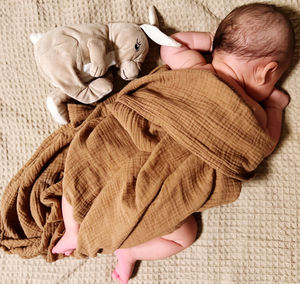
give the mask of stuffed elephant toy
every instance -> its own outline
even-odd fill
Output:
[[[150,24],[145,24],[140,26],[130,23],[88,24],[80,24],[72,26],[60,27],[54,29],[44,34],[33,34],[29,37],[34,44],[34,54],[37,66],[43,77],[56,88],[47,98],[47,106],[54,119],[61,124],[66,124],[69,120],[67,107],[67,103],[72,99],[85,104],[94,103],[112,91],[113,87],[112,77],[107,71],[110,66],[115,65],[120,69],[120,75],[123,80],[131,80],[137,77],[142,64],[148,52],[149,48],[148,42],[146,34],[153,40],[161,45],[180,46],[180,44],[160,31],[156,26],[158,22],[154,7],[149,8],[149,20]]]

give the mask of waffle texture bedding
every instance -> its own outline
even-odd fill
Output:
[[[281,85],[291,96],[291,102],[286,111],[282,139],[275,153],[260,165],[254,178],[244,184],[239,199],[231,204],[207,210],[197,216],[199,225],[199,238],[191,247],[176,256],[160,261],[145,261],[141,263],[137,276],[130,281],[134,283],[300,283],[299,213],[300,157],[300,134],[299,63],[299,20],[300,1],[271,1],[271,3],[286,6],[296,31],[296,51],[294,65],[287,76],[282,80]],[[47,95],[52,89],[40,76],[34,62],[32,45],[29,40],[30,33],[38,31],[42,32],[58,26],[79,23],[129,21],[137,23],[147,22],[148,17],[147,10],[150,4],[155,5],[160,15],[161,29],[168,33],[181,30],[210,31],[215,29],[219,21],[235,7],[250,1],[199,1],[195,0],[147,1],[83,1],[5,1],[0,2],[1,39],[0,52],[1,73],[0,80],[1,87],[0,96],[1,118],[0,124],[1,152],[1,197],[9,181],[33,154],[43,140],[58,128],[45,108],[44,102]],[[100,255],[96,257],[83,259],[65,258],[49,264],[40,256],[33,259],[23,259],[15,255],[8,255],[0,251],[0,283],[113,283],[110,276],[116,260],[112,255]],[[158,62],[159,48],[151,42],[150,52],[143,66],[143,74],[147,74]],[[88,107],[83,109],[76,115],[83,118],[91,111]],[[125,84],[116,77],[121,88]]]

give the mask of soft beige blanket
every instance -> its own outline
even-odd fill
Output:
[[[285,113],[282,140],[274,154],[259,167],[255,177],[248,182],[244,183],[239,199],[233,203],[205,211],[197,216],[200,227],[198,240],[189,248],[176,256],[160,261],[145,261],[141,263],[137,276],[130,281],[134,283],[183,283],[187,284],[201,283],[205,284],[220,283],[300,283],[299,265],[300,245],[299,215],[300,159],[300,92],[299,45],[300,1],[272,0],[268,3],[287,6],[292,9],[289,13],[295,27],[297,42],[294,66],[288,76],[281,82],[281,86],[291,95],[291,101]],[[159,12],[159,18],[162,30],[169,34],[176,31],[185,30],[203,31],[214,30],[219,21],[236,6],[252,1],[246,0],[229,0],[219,1],[197,0],[130,0],[76,0],[72,1],[2,0],[0,4],[0,87],[0,161],[1,171],[0,196],[11,179],[33,154],[42,141],[59,127],[52,119],[45,107],[45,98],[53,90],[40,75],[34,62],[32,45],[28,38],[32,32],[44,32],[57,26],[81,23],[104,23],[120,21],[143,23],[149,21],[147,12],[149,5],[154,4]],[[25,260],[15,255],[9,255],[0,250],[0,283],[114,283],[110,277],[116,261],[112,255],[100,255],[95,258],[77,260],[73,258],[65,258],[50,264],[40,257]],[[159,47],[150,42],[150,52],[143,67],[143,74],[147,73],[157,65]],[[114,82],[124,85],[117,75]]]

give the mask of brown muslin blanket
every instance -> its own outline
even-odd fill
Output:
[[[272,146],[272,142],[259,126],[251,110],[235,91],[210,72],[197,70],[168,70],[164,67],[154,70],[151,74],[131,82],[116,95],[92,108],[84,105],[69,105],[71,123],[62,127],[46,139],[27,163],[11,181],[5,191],[1,202],[1,233],[0,246],[9,253],[15,253],[27,258],[43,255],[47,261],[53,261],[62,256],[52,255],[51,250],[64,231],[60,205],[62,190],[73,207],[75,219],[81,223],[77,249],[75,253],[77,257],[95,256],[97,252],[110,253],[120,247],[127,247],[136,245],[171,232],[186,218],[192,213],[233,201],[239,196],[242,181],[248,179]]]

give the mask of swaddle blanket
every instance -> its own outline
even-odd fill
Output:
[[[89,106],[77,105],[70,105],[70,113],[71,123],[59,129],[45,140],[28,162],[11,181],[4,193],[1,206],[1,247],[10,253],[16,253],[25,258],[43,255],[47,261],[53,261],[62,256],[52,255],[51,250],[64,231],[60,205],[62,190],[73,207],[75,219],[81,224],[76,252],[77,257],[95,256],[98,252],[109,253],[120,247],[130,247],[171,232],[192,213],[233,201],[239,196],[242,181],[251,177],[253,172],[273,145],[269,137],[259,126],[251,110],[237,93],[229,87],[215,75],[207,71],[195,70],[168,70],[164,67],[154,70],[151,74],[130,83],[116,95],[91,110]]]

